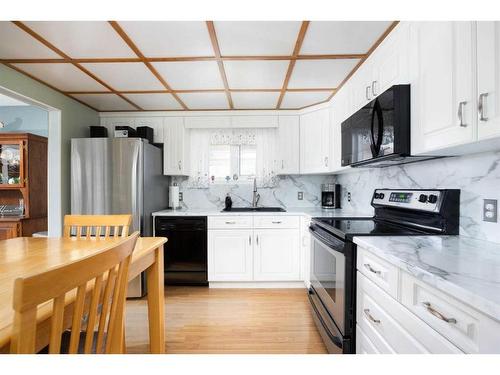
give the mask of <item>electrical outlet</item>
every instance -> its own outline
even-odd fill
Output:
[[[347,198],[348,202],[351,202],[351,193],[349,192],[347,192]]]
[[[179,192],[179,201],[183,201],[183,192]]]
[[[483,202],[483,221],[490,222],[497,222],[498,214],[497,209],[498,207],[497,200],[493,199],[484,199]]]
[[[299,200],[303,200],[303,192],[299,191],[301,192],[298,192],[297,199]]]

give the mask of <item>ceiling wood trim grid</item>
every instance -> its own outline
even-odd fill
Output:
[[[216,30],[216,26],[212,20],[205,23],[213,52],[213,56],[161,56],[147,57],[117,21],[108,21],[110,26],[132,51],[128,57],[86,57],[72,58],[46,38],[21,21],[12,21],[12,23],[60,57],[44,58],[0,58],[1,63],[97,111],[100,110],[73,95],[111,94],[117,96],[134,108],[126,111],[140,111],[153,109],[144,109],[125,95],[132,94],[169,94],[183,110],[197,110],[185,104],[178,94],[188,94],[203,93],[215,95],[224,93],[228,104],[228,109],[242,109],[247,110],[251,108],[235,108],[232,93],[248,93],[277,93],[277,103],[274,109],[301,109],[329,101],[335,94],[352,76],[393,29],[399,21],[392,22],[371,46],[366,53],[341,53],[301,54],[301,49],[310,25],[310,21],[303,21],[297,34],[292,54],[288,55],[222,55]],[[281,88],[254,88],[231,88],[226,72],[224,61],[289,61]],[[159,72],[152,63],[211,62],[216,62],[222,82],[223,88],[194,88],[173,89],[163,71]],[[308,60],[349,60],[352,59],[359,60],[355,65],[336,87],[307,87],[295,84],[295,77],[293,86],[288,88],[297,61]],[[119,84],[115,80],[112,86],[99,74],[94,73],[81,64],[95,64],[118,63],[122,64],[133,63],[142,63],[150,72],[159,83],[157,89],[127,90],[112,87]],[[70,64],[109,91],[92,91],[64,90],[28,71],[14,64]],[[309,93],[328,92],[332,93],[324,100],[305,105],[299,108],[283,108],[282,104],[287,93]],[[221,108],[204,108],[204,110],[220,110]],[[173,110],[160,108],[157,110]],[[122,111],[117,109],[110,112]],[[333,50],[324,52],[338,52]],[[136,95],[134,99],[140,100]],[[132,57],[134,53],[138,57]],[[159,89],[162,85],[165,89]]]

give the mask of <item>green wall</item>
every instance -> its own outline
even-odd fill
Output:
[[[62,211],[63,215],[70,212],[70,139],[77,137],[88,137],[88,126],[93,125],[99,125],[99,117],[97,112],[84,105],[8,67],[4,65],[0,64],[0,86],[8,89],[58,109],[61,110],[61,177],[61,181]]]

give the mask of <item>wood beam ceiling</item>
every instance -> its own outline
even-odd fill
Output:
[[[218,41],[213,21],[206,21],[208,31],[214,52],[215,56],[218,66],[225,90],[226,95],[230,109],[234,109],[234,105],[230,91],[228,82],[223,62],[221,59],[221,55]]]
[[[19,21],[12,21],[15,25],[43,44],[48,48],[65,59],[70,59],[70,57],[49,42],[30,28],[23,23]],[[131,105],[138,110],[142,110],[142,108],[137,105],[130,100],[126,97],[118,92],[116,90],[89,71],[79,63],[71,62],[71,64],[112,92],[120,97]],[[28,74],[19,68],[15,70],[22,72],[25,74]],[[70,98],[75,99],[74,96]],[[40,82],[44,81],[38,80]],[[58,90],[60,92],[62,91]]]
[[[145,57],[138,47],[135,44],[116,21],[108,21],[113,28],[125,42],[134,52],[138,57],[142,61],[155,77],[159,80],[166,90],[173,91],[169,85],[163,77],[159,73],[149,61],[146,61]],[[181,106],[184,109],[189,109],[176,93],[172,92],[171,94]]]
[[[278,101],[275,109],[280,109],[282,102],[288,86],[289,81],[295,65],[296,59],[291,59],[286,73],[284,81]],[[301,47],[307,31],[310,21],[303,21],[297,37],[292,56],[296,58],[299,55]]]

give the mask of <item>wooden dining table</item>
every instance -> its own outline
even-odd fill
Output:
[[[123,241],[123,238],[93,238],[89,239],[65,238],[45,238],[22,237],[0,241],[0,353],[9,353],[14,316],[13,301],[14,282],[16,278],[30,275],[77,260],[90,254],[97,253]],[[132,257],[129,272],[129,281],[146,271],[148,293],[147,297],[150,346],[151,353],[164,353],[165,349],[164,302],[163,245],[168,241],[165,237],[140,237],[137,241]],[[38,351],[49,343],[51,306],[47,303],[39,306],[37,317],[37,330],[36,347]],[[65,320],[65,329],[71,326],[71,310],[73,299],[69,293],[66,299],[67,318]]]

